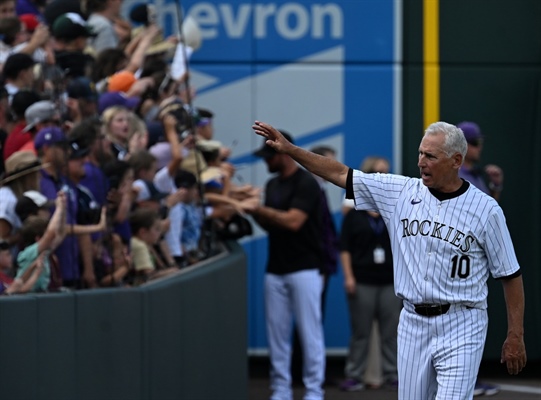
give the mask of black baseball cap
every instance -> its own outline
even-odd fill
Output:
[[[175,185],[179,188],[189,188],[193,187],[197,184],[197,180],[196,176],[192,173],[186,170],[179,169],[176,174],[174,178]]]
[[[278,152],[271,147],[266,144],[266,139],[264,139],[263,144],[263,146],[254,152],[253,155],[257,157],[264,158],[268,158],[273,156],[278,153]],[[295,143],[292,137],[287,131],[283,130],[279,130],[279,131],[284,137],[287,140],[291,143]]]
[[[51,28],[52,36],[58,39],[74,39],[80,37],[94,37],[96,34],[90,25],[88,25],[81,15],[73,12],[69,12],[56,18]]]
[[[85,157],[89,154],[90,150],[88,147],[83,147],[81,143],[77,141],[71,141],[69,144],[70,150],[69,159],[73,160],[80,159]]]
[[[2,72],[6,78],[15,79],[20,72],[33,67],[35,62],[31,56],[27,54],[23,53],[12,53],[6,60]]]
[[[83,99],[89,101],[97,101],[98,95],[94,83],[90,81],[87,77],[79,76],[81,77],[75,77],[70,80],[67,85],[66,90],[68,97],[74,99]]]

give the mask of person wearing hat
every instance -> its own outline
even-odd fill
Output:
[[[92,79],[96,84],[97,90],[101,93],[108,91],[112,91],[108,87],[109,80],[116,72],[125,71],[135,73],[143,68],[147,49],[149,48],[154,38],[160,31],[159,27],[154,24],[148,27],[129,43],[125,50],[118,48],[108,48],[101,51],[96,55],[96,61],[92,71]],[[135,84],[134,92],[138,93],[142,93],[149,84],[150,80],[143,80],[140,84],[139,79]]]
[[[18,201],[16,205],[15,211],[17,215],[23,223],[29,216],[33,215],[40,216],[46,219],[50,219],[51,214],[50,209],[54,206],[54,202],[50,200],[37,190],[30,190],[23,193],[23,196]]]
[[[179,41],[177,36],[171,36],[166,39],[163,38],[162,32],[156,23],[156,10],[154,4],[138,4],[130,11],[130,19],[136,24],[143,24],[132,30],[131,34],[132,40],[126,49],[128,54],[132,54],[140,51],[142,55],[147,56],[162,55],[172,53]]]
[[[110,92],[119,92],[124,94],[129,97],[135,97],[139,96],[150,87],[154,87],[155,83],[154,78],[150,76],[136,78],[134,73],[125,69],[117,72],[108,78],[107,89]]]
[[[90,191],[100,207],[107,204],[107,194],[109,187],[108,180],[103,171],[102,166],[116,158],[111,149],[111,141],[101,132],[102,126],[100,121],[97,117],[91,119],[87,119],[74,126],[70,132],[70,139],[79,143],[83,143],[82,146],[88,148],[89,152],[84,165],[84,173],[79,182]]]
[[[43,20],[48,26],[52,26],[58,17],[69,12],[77,13],[78,14],[83,15],[83,11],[81,9],[81,2],[78,0],[53,0],[51,1],[47,1],[43,11]]]
[[[131,87],[137,80],[133,72],[125,70],[123,70],[116,73],[109,77],[108,86],[108,92],[120,92],[127,93]]]
[[[44,292],[49,291],[51,282],[51,260],[50,255],[63,241],[67,231],[66,222],[66,194],[60,191],[55,201],[55,208],[50,219],[38,216],[29,216],[23,224],[20,234],[21,238],[20,242],[21,250],[17,256],[18,271],[16,277],[21,278],[27,274],[35,262],[39,262],[43,263],[43,267],[39,276],[30,291],[37,292]]]
[[[40,186],[40,192],[45,195],[48,199],[52,200],[56,199],[58,192],[62,191],[66,193],[67,209],[66,222],[71,225],[76,224],[77,200],[75,191],[67,179],[66,174],[69,151],[69,142],[63,131],[57,127],[47,127],[42,129],[37,133],[34,141],[35,147],[42,161],[46,165],[41,169]],[[57,248],[55,252],[60,266],[62,281],[64,286],[72,288],[79,287],[80,270],[79,265],[79,247],[76,236],[71,235],[71,228],[63,241]]]
[[[301,168],[289,155],[278,153],[263,141],[263,146],[253,153],[265,161],[269,172],[278,174],[267,182],[265,193],[265,204],[254,208],[251,212],[255,219],[263,229],[267,230],[269,237],[269,257],[264,281],[265,291],[266,322],[270,349],[272,398],[292,398],[290,360],[292,323],[294,318],[303,347],[303,381],[306,388],[305,399],[323,399],[324,394],[322,386],[325,374],[325,349],[321,311],[321,294],[323,287],[323,278],[320,272],[324,267],[323,248],[321,238],[323,234],[319,185],[311,173]],[[283,131],[284,138],[293,143],[292,137]]]
[[[72,169],[80,170],[79,166],[84,165],[84,159],[88,153],[88,150],[69,140],[61,129],[57,127],[48,127],[39,131],[35,139],[35,146],[43,162],[50,163],[41,170],[40,191],[49,199],[54,200],[60,191],[66,193],[67,209],[66,222],[69,226],[66,238],[58,247],[55,253],[59,262],[63,286],[71,288],[78,288],[82,286],[81,277],[80,258],[81,250],[78,236],[98,232],[105,228],[105,221],[100,220],[98,224],[81,226],[77,221],[79,206],[79,201],[77,189],[75,183],[70,180],[68,174],[71,164],[77,164]]]
[[[503,187],[503,171],[499,166],[492,164],[486,165],[483,169],[478,166],[483,148],[484,141],[484,137],[478,124],[474,122],[466,121],[456,124],[463,132],[468,145],[467,152],[462,166],[459,171],[459,176],[468,181],[478,188],[498,201],[500,197]]]
[[[10,245],[14,245],[17,240],[17,231],[21,228],[22,224],[20,219],[15,211],[18,199],[22,197],[25,192],[29,190],[39,191],[39,172],[42,167],[41,163],[37,157],[31,152],[23,151],[25,152],[14,152],[5,162],[5,173],[0,182],[0,239],[7,241]]]
[[[31,134],[23,131],[27,124],[25,117],[26,110],[33,104],[41,100],[40,94],[33,90],[21,90],[14,95],[10,109],[11,109],[12,118],[14,119],[13,124],[3,147],[3,159],[5,160],[11,156],[15,152],[19,150],[27,142],[32,139]]]
[[[94,62],[94,57],[86,53],[87,40],[95,35],[89,24],[77,13],[70,12],[57,17],[51,28],[52,34],[56,42],[55,55],[56,63],[64,72],[66,76],[70,78],[84,76],[88,76]]]
[[[106,207],[98,202],[91,191],[81,183],[85,175],[85,166],[90,150],[85,144],[83,140],[72,140],[70,142],[71,149],[68,162],[67,177],[75,191],[78,204],[76,218],[76,225],[73,232],[76,233],[80,252],[80,257],[83,269],[82,274],[82,286],[88,288],[97,287],[96,277],[94,272],[92,246],[94,238],[88,230],[95,226],[98,233],[106,230]],[[83,227],[87,228],[83,233]],[[96,239],[100,236],[101,235],[96,235]]]
[[[483,148],[484,141],[484,137],[478,124],[470,121],[464,121],[456,125],[463,131],[468,146],[464,161],[459,171],[459,176],[463,179],[468,181],[475,186],[498,201],[503,187],[503,172],[500,167],[492,164],[488,165],[483,169],[478,166]],[[487,395],[494,395],[500,391],[500,387],[496,385],[477,380],[474,389],[474,396]],[[488,179],[488,186],[486,182]]]
[[[24,15],[33,16],[37,20],[43,18],[43,12],[47,2],[46,0],[17,0],[16,5],[16,14],[20,16]]]
[[[34,78],[33,69],[35,62],[30,55],[23,53],[13,53],[8,57],[3,65],[2,71],[5,81],[4,86],[8,92],[10,104],[13,97],[19,90],[32,88],[34,83]]]
[[[27,124],[23,130],[23,132],[28,132],[31,136],[30,140],[23,145],[20,149],[22,151],[31,151],[37,154],[34,144],[34,138],[38,131],[49,126],[59,126],[61,122],[60,119],[60,114],[56,106],[52,101],[44,100],[33,104],[25,111],[25,119]]]
[[[186,199],[188,192],[186,188],[181,187],[176,184],[175,179],[181,162],[184,145],[189,143],[190,139],[180,142],[176,129],[177,121],[175,117],[171,115],[164,115],[162,119],[164,135],[169,145],[169,161],[158,169],[153,178],[153,183],[159,191],[169,194],[164,203],[168,208],[168,216],[170,223],[170,227],[165,233],[164,238],[170,253],[176,264],[181,267],[184,265],[185,257],[181,244],[181,238],[183,233],[182,204]],[[145,152],[154,160],[152,164],[156,165],[159,161],[148,151]]]
[[[125,94],[121,92],[108,92],[100,95],[98,101],[98,114],[101,115],[110,107],[118,106],[123,107],[129,110],[133,110],[139,105],[140,99],[137,97],[129,97]]]
[[[67,92],[66,106],[67,111],[64,119],[74,125],[80,123],[85,119],[97,116],[97,103],[98,95],[94,85],[89,78],[82,76],[71,79],[68,83],[66,92]]]

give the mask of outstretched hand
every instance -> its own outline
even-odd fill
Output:
[[[272,126],[266,123],[259,121],[255,121],[252,127],[256,134],[257,134],[267,139],[265,144],[271,147],[278,152],[282,153],[286,152],[287,148],[292,145],[279,131]]]

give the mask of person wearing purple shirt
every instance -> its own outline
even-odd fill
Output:
[[[468,145],[467,152],[462,165],[459,171],[459,176],[498,201],[503,187],[503,173],[500,167],[491,164],[486,166],[484,170],[477,165],[479,163],[483,147],[484,136],[482,134],[479,125],[474,122],[465,121],[456,125],[463,131]],[[499,386],[483,382],[478,380],[475,385],[474,392],[474,397],[483,395],[488,396],[494,395],[500,391]],[[485,174],[488,180],[488,186],[485,180]]]
[[[459,176],[468,181],[478,188],[498,201],[503,187],[503,172],[500,167],[492,164],[486,165],[484,169],[478,167],[483,147],[484,136],[482,135],[480,127],[474,122],[465,121],[456,125],[463,131],[468,145],[467,152],[462,166],[459,171]],[[485,180],[485,175],[488,181],[488,185]]]
[[[34,139],[35,147],[42,161],[43,166],[41,170],[40,185],[40,190],[43,195],[52,200],[56,199],[58,191],[63,190],[67,196],[67,208],[66,223],[73,226],[76,222],[77,209],[78,205],[75,188],[70,184],[65,176],[61,172],[66,168],[68,149],[68,141],[62,130],[57,127],[47,127],[40,130]],[[80,279],[79,248],[77,239],[68,228],[67,235],[55,251],[60,267],[63,286],[73,288],[78,288]]]
[[[84,148],[88,148],[89,152],[84,165],[85,173],[79,183],[87,188],[92,194],[100,207],[107,204],[107,196],[109,189],[109,181],[102,168],[105,163],[115,159],[113,153],[111,152],[109,139],[101,133],[101,123],[99,119],[91,117],[83,120],[73,127],[70,133],[70,140],[77,142]]]
[[[85,175],[79,183],[90,190],[100,207],[106,205],[110,212],[113,231],[119,235],[125,245],[129,244],[131,233],[128,217],[132,202],[130,194],[118,189],[125,187],[131,188],[130,178],[133,181],[133,176],[126,177],[129,183],[119,184],[125,180],[124,174],[134,174],[126,163],[122,164],[116,163],[116,158],[111,149],[111,142],[106,135],[102,134],[100,120],[96,118],[88,118],[75,126],[70,133],[70,138],[82,143],[84,147],[88,147],[90,151],[85,166]],[[93,240],[97,239],[100,234],[93,234]],[[111,186],[111,179],[114,175],[113,184]]]

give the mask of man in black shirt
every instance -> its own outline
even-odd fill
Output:
[[[322,225],[320,206],[320,188],[313,176],[302,168],[289,156],[275,152],[271,147],[265,145],[253,154],[264,159],[270,172],[278,175],[267,182],[265,204],[252,211],[255,220],[268,232],[269,248],[269,256],[264,284],[265,292],[266,323],[270,354],[272,399],[292,398],[290,365],[291,357],[291,340],[292,320],[295,319],[303,351],[303,379],[306,389],[305,399],[323,399],[324,394],[322,389],[325,367],[325,349],[321,314],[320,299],[323,286],[323,278],[320,272],[323,268]],[[284,136],[292,142],[291,136],[283,132]]]

